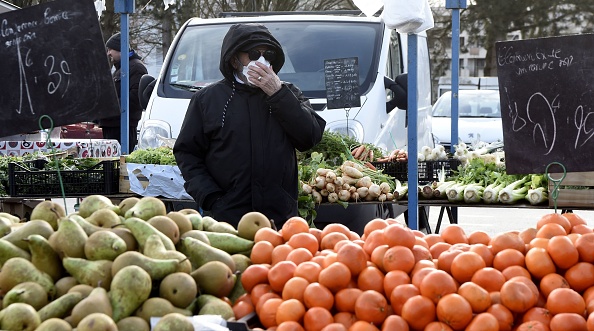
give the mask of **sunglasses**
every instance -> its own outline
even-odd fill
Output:
[[[250,49],[252,50],[247,51],[249,58],[251,61],[255,61],[259,59],[262,55],[267,61],[271,62],[275,61],[276,57],[276,52],[273,50],[260,51],[255,49]]]

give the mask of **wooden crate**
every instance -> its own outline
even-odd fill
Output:
[[[125,160],[125,156],[120,156],[120,165],[119,188],[119,192],[128,194],[133,193],[130,189],[129,175],[128,173],[127,166]],[[140,173],[137,174],[134,174],[139,180],[145,189],[149,183],[149,179]]]
[[[557,207],[594,207],[594,172],[569,172],[560,184],[559,194],[556,201],[557,203]],[[554,182],[549,179],[549,206],[554,207],[555,203],[552,197],[554,186]],[[551,173],[550,177],[554,179],[560,179],[563,175],[559,173]],[[579,186],[579,188],[568,188],[568,186]]]

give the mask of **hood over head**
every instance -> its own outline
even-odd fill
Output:
[[[278,73],[284,64],[285,58],[284,53],[280,44],[271,34],[267,27],[259,23],[233,24],[223,39],[221,50],[220,72],[229,80],[235,80],[233,75],[234,69],[231,64],[231,60],[238,51],[245,51],[261,45],[267,45],[274,49],[277,53],[276,60],[271,63],[274,71]]]

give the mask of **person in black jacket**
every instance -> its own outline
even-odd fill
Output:
[[[225,78],[196,92],[191,100],[173,150],[178,165],[185,182],[185,189],[206,213],[219,221],[224,221],[236,226],[243,215],[252,211],[261,212],[273,221],[278,229],[290,217],[297,216],[298,174],[296,150],[305,151],[319,143],[322,138],[326,123],[312,108],[309,101],[296,86],[287,82],[282,82],[277,75],[284,63],[285,57],[281,45],[263,24],[233,24],[223,40],[219,68]]]
[[[131,152],[137,143],[137,125],[142,115],[142,109],[139,98],[139,83],[142,76],[148,73],[147,69],[140,57],[133,49],[128,51],[129,61],[129,105],[128,109],[129,113],[129,138],[128,142],[129,147],[126,151]],[[115,85],[118,99],[121,99],[121,33],[116,33],[106,41],[107,54],[116,69],[113,74],[113,78]],[[121,143],[121,116],[117,116],[99,120],[99,125],[102,129],[104,139],[114,139]]]

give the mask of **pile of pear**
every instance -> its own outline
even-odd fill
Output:
[[[104,195],[90,195],[81,200],[78,211],[67,214],[62,204],[47,200],[35,206],[28,221],[23,221],[11,214],[0,212],[0,296],[2,303],[0,314],[0,330],[71,330],[86,331],[103,330],[138,331],[151,330],[150,317],[161,317],[152,330],[194,330],[190,315],[218,315],[227,320],[234,320],[232,305],[245,292],[240,281],[241,274],[251,263],[249,256],[254,243],[254,234],[262,227],[271,227],[271,222],[261,213],[247,213],[236,227],[201,214],[192,208],[168,212],[164,203],[156,197],[129,197],[116,204]]]

